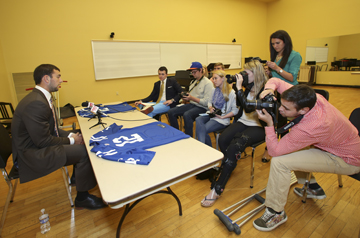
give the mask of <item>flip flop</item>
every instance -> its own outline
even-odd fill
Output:
[[[216,197],[212,199],[207,199],[205,195],[205,198],[201,201],[201,205],[204,207],[209,207],[213,206],[215,202],[220,196],[221,195],[216,195]],[[204,202],[209,202],[208,205],[205,205]]]
[[[201,201],[201,205],[204,207],[209,207],[213,206],[215,202],[219,197],[212,199],[207,199],[206,197]],[[208,205],[203,204],[205,203],[204,202],[211,202],[206,204]]]

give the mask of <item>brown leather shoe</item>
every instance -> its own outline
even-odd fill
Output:
[[[153,106],[149,106],[151,107],[147,107],[147,108],[140,111],[145,114],[146,114],[146,115],[150,113],[154,110]]]

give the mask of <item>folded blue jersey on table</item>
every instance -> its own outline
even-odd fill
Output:
[[[136,108],[129,105],[129,104],[125,102],[123,103],[111,105],[104,105],[100,107],[99,108],[100,111],[106,114],[129,111],[137,109]],[[90,111],[92,109],[90,108],[84,108],[78,111],[79,116],[83,117],[87,117],[89,118],[93,117],[94,114]],[[103,117],[104,117],[104,115],[100,115]]]
[[[155,155],[155,152],[144,150],[146,149],[170,143],[172,142],[190,137],[182,132],[162,122],[155,122],[132,128],[128,128],[122,129],[122,125],[119,126],[114,123],[108,127],[92,136],[89,144],[95,146],[90,150],[93,152],[99,157],[109,160],[127,163],[136,164],[148,165]]]

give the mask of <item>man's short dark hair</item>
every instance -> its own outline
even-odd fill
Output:
[[[298,111],[303,108],[308,107],[311,109],[313,108],[317,100],[315,91],[309,86],[307,85],[301,84],[292,87],[288,89],[281,94],[281,98],[287,101],[292,102],[294,103],[297,110]]]
[[[168,73],[168,71],[166,67],[165,66],[161,66],[158,70],[159,71],[165,71],[166,73],[167,75]]]
[[[43,76],[47,75],[51,77],[54,70],[56,70],[60,71],[61,70],[57,67],[51,64],[41,64],[35,69],[33,74],[34,80],[36,85],[40,84],[43,77]]]

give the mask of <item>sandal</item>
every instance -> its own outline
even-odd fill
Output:
[[[267,149],[265,147],[265,150],[262,158],[262,162],[265,163],[269,162],[271,158],[271,156],[269,154]]]
[[[216,201],[220,196],[221,195],[217,195],[214,189],[209,193],[213,192],[212,196],[210,196],[214,198],[205,198],[207,197],[206,195],[202,201],[201,200],[201,205],[204,207],[209,207],[213,206]]]

